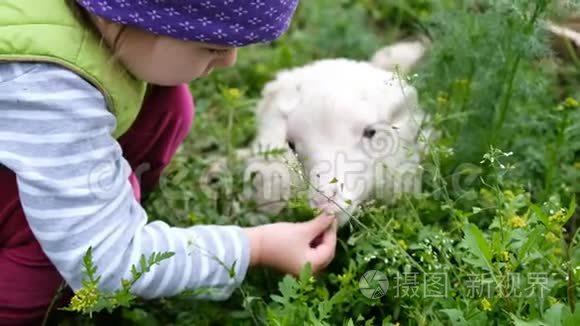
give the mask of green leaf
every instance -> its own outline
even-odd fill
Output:
[[[482,233],[476,225],[469,223],[465,228],[465,239],[470,251],[474,253],[479,259],[483,261],[485,266],[489,268],[490,272],[492,272],[491,263],[492,256],[490,248]]]
[[[86,253],[83,258],[83,265],[84,269],[89,281],[89,284],[93,284],[97,282],[101,278],[99,277],[95,279],[95,276],[97,271],[97,267],[93,264],[92,251],[92,247],[89,247]]]
[[[115,293],[114,299],[114,304],[108,303],[111,307],[115,308],[118,306],[129,307],[134,300],[137,297],[128,292],[122,291],[120,291]]]
[[[337,178],[335,176],[329,183],[329,184],[333,184],[338,182]]]
[[[164,252],[159,254],[158,258],[155,263],[158,263],[162,261],[170,258],[174,256],[176,254],[173,252]]]
[[[235,260],[230,268],[228,268],[228,274],[231,279],[235,278],[236,274],[236,269],[237,259],[236,262]]]
[[[537,216],[540,221],[546,226],[548,226],[550,225],[548,216],[536,205],[533,204],[529,206],[534,212]]]
[[[132,282],[124,278],[121,279],[122,288],[125,290],[129,290],[132,284]]]
[[[133,265],[131,266],[131,270],[132,278],[134,279],[138,279],[140,274],[136,269],[135,265]]]
[[[312,275],[312,269],[311,264],[309,261],[303,268],[301,272],[299,277],[300,283],[304,285],[309,283],[309,280]]]
[[[331,301],[323,301],[318,305],[318,309],[319,319],[322,320],[329,318],[332,311],[333,306],[333,302]]]
[[[144,254],[142,254],[140,260],[140,274],[143,273],[147,272],[148,270],[147,264],[147,260]]]
[[[444,313],[448,316],[452,326],[460,326],[467,325],[467,322],[462,311],[457,309],[441,309],[443,310],[439,310]]]
[[[124,319],[130,321],[134,324],[145,326],[159,326],[161,325],[154,314],[144,309],[138,308],[132,308],[131,310],[127,309],[122,311],[122,315]]]
[[[528,235],[527,239],[524,244],[523,244],[519,250],[519,258],[522,259],[527,255],[532,248],[538,248],[540,243],[541,243],[542,233],[546,232],[545,231],[545,229],[542,225],[537,225],[535,229],[531,232]]]
[[[549,309],[548,308],[544,314],[543,322],[544,321],[547,325],[556,326],[561,326],[562,324],[562,320],[563,308],[565,308],[565,305],[561,303],[559,303],[552,305]]]
[[[516,316],[512,313],[509,313],[509,314],[512,319],[514,323],[514,326],[548,326],[536,319],[530,321],[526,321]]]
[[[297,288],[298,290],[299,286],[295,279],[289,275],[286,275],[280,283],[279,288],[280,291],[282,295],[286,298],[296,298],[298,297],[298,293]]]
[[[580,303],[575,304],[575,311],[572,315],[572,313],[567,305],[563,312],[563,326],[576,326],[580,325]]]
[[[316,316],[313,310],[308,310],[308,322],[313,325],[324,325]]]
[[[277,295],[272,295],[270,296],[272,300],[279,303],[283,305],[285,305],[289,303],[284,297]]]
[[[494,248],[494,252],[500,252],[504,250],[505,250],[505,244],[504,246],[505,236],[504,238],[502,232],[492,232],[491,235],[491,247]]]
[[[576,198],[575,194],[573,194],[571,200],[569,207],[565,216],[565,223],[569,222],[568,221],[576,211]]]

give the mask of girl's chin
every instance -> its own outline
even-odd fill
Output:
[[[178,76],[163,76],[155,75],[157,76],[149,75],[137,75],[137,77],[151,84],[170,87],[171,86],[176,86],[196,80],[202,78],[207,77],[211,71],[211,68],[202,72],[198,72],[194,74],[190,74]]]
[[[209,75],[213,70],[214,69],[210,68],[206,70],[197,78],[204,78],[208,76],[209,76]]]

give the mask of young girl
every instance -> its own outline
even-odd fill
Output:
[[[0,324],[34,324],[41,320],[62,282],[75,292],[82,287],[84,256],[91,247],[102,289],[113,290],[120,287],[122,278],[131,279],[131,265],[137,265],[142,254],[149,258],[151,253],[171,251],[175,255],[154,268],[134,285],[133,292],[144,299],[175,295],[187,289],[212,288],[213,292],[200,298],[215,300],[226,300],[244,279],[249,266],[260,264],[296,275],[307,261],[312,263],[314,271],[321,271],[333,258],[336,242],[336,224],[333,216],[324,214],[305,223],[275,223],[249,228],[232,225],[200,225],[178,229],[160,221],[148,222],[149,217],[140,204],[141,191],[149,191],[156,185],[162,172],[189,131],[194,116],[194,105],[187,83],[210,73],[211,69],[229,67],[235,63],[238,47],[275,40],[286,31],[297,5],[296,0],[126,0],[3,0],[0,4]],[[321,244],[312,248],[311,242],[322,233]],[[236,274],[231,278],[228,269]]]

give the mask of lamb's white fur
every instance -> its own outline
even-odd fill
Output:
[[[380,197],[388,202],[398,198],[401,194],[420,190],[420,161],[424,148],[419,138],[420,126],[426,116],[418,106],[417,92],[403,77],[369,63],[342,58],[322,60],[300,67],[283,71],[264,87],[261,100],[256,108],[257,134],[252,145],[251,153],[246,152],[246,181],[255,187],[248,193],[264,212],[273,213],[279,212],[286,204],[292,190],[291,185],[302,186],[302,190],[307,189],[311,206],[337,210],[340,226],[344,225],[360,203],[372,197]],[[263,153],[273,149],[284,149],[286,153],[277,157],[264,158]],[[398,64],[404,72],[421,57],[416,55],[412,60],[404,60]],[[365,128],[374,128],[376,134],[370,139],[363,137]],[[388,146],[377,150],[382,139],[386,140]],[[287,142],[292,140],[296,149],[295,156]],[[258,175],[250,182],[250,175]],[[381,53],[393,53],[383,49]],[[356,188],[357,183],[363,187]]]

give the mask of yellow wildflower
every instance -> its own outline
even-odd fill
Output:
[[[80,312],[86,312],[91,310],[97,302],[97,290],[95,286],[91,285],[91,286],[81,288],[73,297],[71,300],[71,306],[73,310]]]
[[[395,220],[393,220],[392,224],[394,225],[392,226],[394,230],[397,230],[401,228],[401,226],[399,222]]]
[[[493,206],[495,201],[495,197],[493,193],[487,189],[483,188],[481,188],[480,191],[480,193],[482,201],[482,205],[485,207],[491,207]]]
[[[502,251],[500,254],[501,259],[504,261],[508,261],[509,259],[509,252],[507,251]]]
[[[263,75],[268,74],[269,69],[267,65],[263,64],[258,64],[256,65],[255,66],[255,71],[258,73]]]
[[[516,215],[512,217],[509,222],[510,222],[511,226],[515,228],[522,228],[526,226],[527,226],[527,221],[521,217],[517,215]]]
[[[464,89],[468,88],[470,84],[470,81],[467,79],[459,79],[461,80],[456,80],[456,84],[460,87]]]
[[[516,198],[515,197],[514,193],[510,190],[505,190],[503,193],[506,198],[506,200],[511,201],[512,201]]]
[[[580,103],[575,99],[571,97],[567,97],[564,102],[564,105],[569,108],[574,108],[580,106]]]
[[[554,109],[557,111],[563,111],[567,109],[572,109],[580,107],[580,103],[575,99],[571,97],[568,97]]]
[[[551,242],[556,242],[560,239],[552,232],[549,232],[549,233],[545,235],[546,240],[550,241]]]
[[[198,218],[196,214],[194,213],[189,213],[188,215],[188,219],[191,224],[197,224],[199,219]]]
[[[338,275],[338,279],[342,284],[346,284],[349,283],[352,278],[350,275],[351,274],[340,274],[342,275]]]
[[[549,217],[549,221],[552,223],[560,224],[564,224],[566,220],[565,212],[563,210],[559,210],[554,214],[553,214]]]
[[[447,94],[443,92],[440,92],[438,95],[437,99],[437,103],[442,106],[447,104],[449,99]]]
[[[405,250],[409,247],[408,246],[405,240],[401,239],[402,240],[398,240],[398,244]]]
[[[228,88],[225,92],[225,94],[226,98],[230,101],[234,101],[238,100],[241,96],[241,93],[239,89],[237,88]]]
[[[488,298],[483,298],[480,302],[481,305],[483,310],[486,311],[491,311],[492,309],[492,304],[486,299]]]

